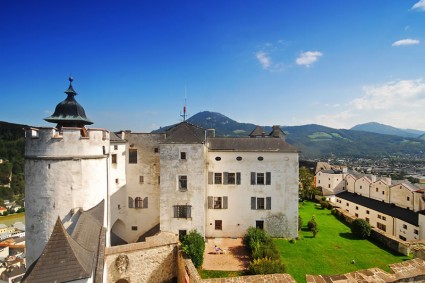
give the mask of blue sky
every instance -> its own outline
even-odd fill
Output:
[[[180,121],[180,115],[186,95],[188,112],[192,115],[205,110],[219,112],[235,120],[263,125],[299,125],[315,123],[337,128],[349,128],[357,124],[374,121],[398,127],[425,130],[425,0],[389,1],[385,0],[259,1],[57,1],[3,0],[0,4],[0,81],[1,102],[0,120],[37,126],[50,125],[42,120],[53,112],[56,104],[65,99],[69,73],[73,75],[77,101],[84,106],[88,117],[96,123],[92,126],[116,130],[148,131]]]

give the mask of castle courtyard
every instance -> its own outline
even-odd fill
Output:
[[[217,270],[236,271],[240,271],[246,269],[249,263],[249,256],[243,243],[243,238],[207,238],[204,255],[204,261],[202,267],[205,270]],[[219,247],[223,252],[215,252],[215,246]]]

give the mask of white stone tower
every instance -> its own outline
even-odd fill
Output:
[[[85,126],[93,123],[86,116],[83,107],[73,98],[77,94],[72,87],[72,78],[69,78],[70,82],[69,88],[65,91],[67,98],[58,104],[53,115],[44,120],[57,124],[56,128],[32,128],[26,130],[25,167],[26,237],[26,259],[28,267],[40,256],[53,230],[57,217],[61,218],[62,222],[72,226],[72,215],[80,208],[86,210],[93,207],[102,201],[107,199],[108,173],[109,132],[99,129],[86,129]],[[105,202],[105,211],[107,206]]]

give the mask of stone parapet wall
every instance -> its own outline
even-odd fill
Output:
[[[178,237],[174,234],[162,232],[155,236],[146,238],[146,242],[142,242],[106,248],[105,255],[106,283],[114,283],[120,279],[124,279],[131,283],[142,282],[150,282],[154,283],[169,282],[173,281],[177,276],[177,264],[178,258],[177,254],[178,246]]]
[[[418,258],[411,260],[394,264],[390,264],[391,273],[386,272],[378,268],[369,268],[371,269],[357,271],[341,275],[333,275],[329,276],[325,275],[307,275],[306,278],[307,283],[331,283],[335,282],[342,283],[360,282],[365,283],[383,283],[410,282],[414,283],[425,282],[425,261]]]
[[[296,283],[295,279],[291,276],[288,274],[271,274],[267,275],[259,275],[245,276],[235,277],[225,278],[221,278],[207,279],[201,281],[204,283],[240,283],[244,282],[249,283],[263,282],[272,283]]]

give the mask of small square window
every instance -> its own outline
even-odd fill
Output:
[[[382,220],[386,220],[386,217],[384,216],[382,216]]]
[[[370,220],[369,218],[365,218],[365,219],[369,224]]]
[[[117,184],[119,184],[119,179],[117,177],[115,180],[116,185]]]
[[[114,145],[114,150],[118,150],[118,145]]]
[[[414,229],[414,234],[418,235],[419,231],[416,229]]]
[[[407,229],[407,225],[405,224],[403,224],[403,229]]]
[[[222,230],[222,220],[215,220],[215,230]]]
[[[144,183],[144,176],[139,176],[139,183]]]
[[[159,152],[159,148],[154,148],[154,153],[158,153]]]
[[[358,217],[358,215],[359,214],[355,213],[355,216]]]
[[[117,164],[117,154],[112,154],[112,164]]]
[[[187,159],[186,152],[180,152],[180,159],[182,160],[186,160]]]
[[[366,214],[369,214],[369,210],[366,210]]]
[[[137,231],[138,230],[138,226],[131,226],[131,230],[133,231]]]

